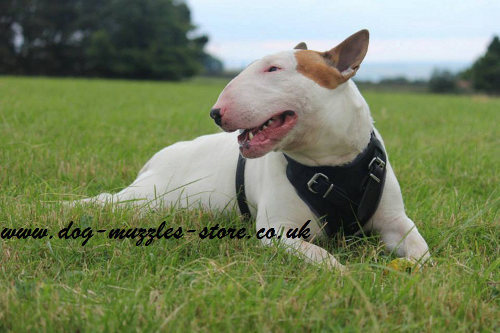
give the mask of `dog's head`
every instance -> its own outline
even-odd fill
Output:
[[[249,158],[260,157],[273,150],[293,151],[308,149],[311,142],[317,140],[315,132],[325,121],[346,122],[348,117],[339,110],[339,103],[347,98],[342,92],[347,81],[354,76],[366,54],[370,35],[367,30],[361,30],[327,52],[308,51],[305,43],[298,44],[294,50],[279,53],[265,57],[252,63],[228,84],[220,95],[210,114],[217,124],[224,130],[229,132],[237,130],[242,131],[238,138],[242,155]]]

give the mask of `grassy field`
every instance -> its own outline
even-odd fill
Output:
[[[500,255],[499,190],[500,140],[500,98],[379,93],[364,92],[380,131],[384,137],[392,163],[401,184],[408,215],[413,218],[430,247],[436,265],[413,274],[386,271],[384,267],[394,258],[382,252],[382,246],[376,236],[347,244],[341,239],[322,244],[350,268],[344,276],[307,264],[275,247],[264,248],[256,238],[241,240],[200,240],[197,235],[188,235],[182,239],[157,241],[148,246],[136,246],[134,241],[109,240],[103,235],[96,235],[83,247],[81,239],[0,240],[0,331],[173,331],[336,331],[412,331],[445,332],[500,331]],[[64,208],[56,201],[86,197],[105,191],[117,191],[130,183],[144,163],[159,149],[174,142],[219,131],[207,115],[225,82],[203,80],[175,83],[0,77],[0,228],[48,228],[52,236],[71,221],[83,228],[104,229],[141,226],[155,227],[163,220],[169,225],[200,229],[217,223],[226,227],[245,227],[249,223],[239,219],[236,213],[220,214],[197,211],[156,211],[140,215],[133,210],[90,207]]]

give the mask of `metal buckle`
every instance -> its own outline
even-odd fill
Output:
[[[371,173],[368,175],[378,183],[380,183],[380,179],[372,173]]]
[[[375,161],[377,163],[379,167],[384,168],[385,166],[385,162],[377,156],[375,157],[371,160],[371,161],[368,166],[368,169],[371,169],[371,167]]]
[[[312,187],[313,185],[317,183],[317,181],[316,180],[321,177],[327,181],[328,182],[329,182],[329,178],[324,174],[320,173],[315,173],[307,183],[307,186],[310,192],[315,193],[313,194],[318,194],[318,191],[314,190]],[[323,198],[327,198],[326,197],[330,192],[333,188],[333,184],[330,184],[330,185],[328,189],[323,196]]]

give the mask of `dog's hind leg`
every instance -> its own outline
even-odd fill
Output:
[[[141,205],[151,201],[155,196],[154,186],[145,187],[144,184],[147,180],[149,171],[144,167],[139,173],[133,183],[116,193],[101,193],[93,197],[83,199],[72,202],[71,205],[80,204],[95,204],[99,205],[112,204],[128,204]]]
[[[234,203],[235,188],[234,177],[236,166],[238,145],[235,134],[219,133],[217,134],[203,136],[191,141],[178,142],[161,150],[148,161],[140,171],[137,177],[130,185],[119,192],[113,194],[103,193],[96,196],[78,201],[75,203],[85,203],[131,205],[147,209],[159,209],[164,207],[195,208],[201,206],[208,209],[224,209]]]
[[[166,172],[158,178],[158,174],[152,171],[147,171],[140,173],[134,182],[117,193],[102,193],[92,197],[77,201],[75,203],[104,205],[109,204],[135,206],[139,208],[159,209],[165,207],[187,207],[189,202],[193,204],[198,201],[202,202],[202,199],[205,193],[196,186],[203,181],[190,180],[186,180],[182,183],[169,182],[168,179],[173,176]]]

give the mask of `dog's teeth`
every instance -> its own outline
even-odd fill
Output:
[[[254,135],[251,131],[249,134],[249,139],[252,140],[254,136]]]
[[[263,130],[267,128],[269,126],[265,125],[263,126],[262,127]]]
[[[271,119],[267,121],[267,124],[268,126],[272,124],[273,120],[274,119]]]

